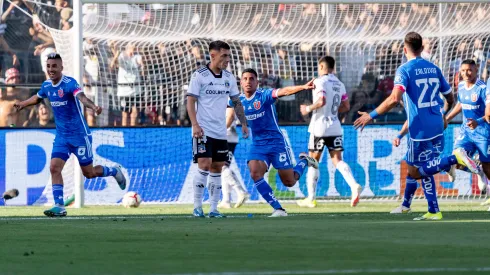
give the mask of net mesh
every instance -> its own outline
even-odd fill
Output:
[[[345,84],[352,101],[353,111],[344,118],[347,123],[355,118],[357,95],[371,97],[379,91],[381,99],[390,93],[396,68],[404,62],[402,40],[407,31],[419,31],[425,39],[423,56],[440,66],[451,84],[458,81],[457,71],[462,59],[473,58],[479,63],[479,75],[486,80],[488,76],[490,39],[490,4],[426,4],[217,4],[195,5],[173,4],[84,4],[84,89],[105,111],[95,122],[98,126],[186,123],[184,100],[191,73],[208,61],[207,46],[211,40],[222,39],[230,43],[232,55],[229,70],[238,77],[246,67],[258,70],[262,87],[280,87],[303,83],[316,75],[316,60],[326,54],[334,56],[337,62],[337,75]],[[94,149],[95,163],[122,164],[130,180],[130,190],[138,191],[146,202],[192,202],[192,178],[195,168],[190,161],[190,130],[185,128],[150,128],[144,129],[95,130],[94,142],[100,142]],[[344,157],[351,166],[355,177],[365,188],[363,195],[368,197],[395,198],[403,191],[406,168],[400,161],[407,147],[392,149],[390,142],[400,126],[374,126],[361,134],[348,126],[344,127],[345,145]],[[340,174],[335,172],[331,163],[324,155],[321,166],[321,178],[318,191],[320,197],[347,197],[351,194]],[[472,198],[479,197],[475,179],[463,172],[458,172],[459,179],[454,183],[449,183],[445,175],[438,176],[439,196]],[[122,196],[112,180],[98,179],[85,181],[86,203],[117,203]],[[64,58],[66,73],[71,74],[73,32],[49,29],[55,41],[57,50]],[[300,94],[287,101],[278,101],[277,108],[281,122],[301,121],[298,104],[307,102],[311,97]],[[304,180],[290,190],[281,184],[276,172],[272,168],[267,177],[280,199],[302,197],[306,191]],[[247,170],[245,157],[250,141],[242,141],[237,149],[237,168],[254,200],[259,200]],[[305,151],[308,139],[305,126],[284,127],[292,144],[294,154]],[[397,109],[378,121],[403,121],[405,117],[401,109]],[[458,127],[450,127],[446,145],[452,144]],[[68,175],[65,181],[67,185],[74,184]],[[451,152],[451,146],[446,146],[446,153]]]

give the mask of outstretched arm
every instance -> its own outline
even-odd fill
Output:
[[[313,83],[314,79],[312,79],[307,83],[303,85],[286,87],[278,89],[276,92],[276,96],[277,98],[281,97],[295,94],[303,90],[313,89],[314,87]]]
[[[102,112],[102,108],[96,105],[88,98],[86,96],[83,92],[79,92],[76,96],[84,106],[90,109],[91,109],[98,115]]]
[[[358,112],[361,116],[354,123],[355,129],[361,128],[361,132],[365,126],[370,123],[372,119],[389,111],[397,105],[400,101],[402,97],[404,91],[398,87],[396,85],[391,95],[384,101],[375,110],[370,113],[364,112]]]
[[[28,99],[24,101],[20,102],[14,104],[14,109],[15,107],[17,111],[20,111],[26,107],[34,105],[36,105],[42,101],[43,99],[36,94],[36,95],[34,95]]]
[[[236,115],[241,123],[242,129],[242,133],[244,138],[248,138],[248,126],[247,121],[242,103],[239,97],[239,95],[237,95],[230,97],[231,101],[232,101],[234,110]]]

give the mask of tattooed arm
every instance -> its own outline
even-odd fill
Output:
[[[238,95],[230,97],[230,98],[233,104],[234,110],[236,115],[240,121],[241,122],[242,130],[243,137],[246,138],[248,137],[248,131],[247,122],[244,110],[244,108]]]

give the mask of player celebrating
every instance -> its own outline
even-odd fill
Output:
[[[52,53],[48,55],[46,68],[50,79],[43,83],[39,92],[30,98],[14,105],[18,111],[26,107],[40,103],[44,98],[48,98],[51,104],[55,118],[56,128],[56,135],[51,156],[50,171],[52,179],[52,187],[55,206],[49,210],[43,211],[46,216],[53,217],[66,216],[67,213],[64,206],[62,170],[71,153],[75,154],[81,167],[83,174],[86,178],[104,177],[113,176],[122,190],[126,188],[126,180],[120,168],[120,167],[93,166],[92,141],[91,133],[83,116],[83,110],[80,102],[86,107],[92,109],[95,113],[100,114],[102,110],[101,107],[97,106],[89,99],[85,95],[74,78],[62,74],[63,68],[62,59],[60,55],[56,53]]]
[[[216,209],[221,195],[221,174],[224,163],[228,158],[227,129],[225,115],[229,97],[233,101],[236,114],[242,125],[242,131],[244,138],[248,136],[247,123],[239,96],[239,92],[235,77],[229,72],[225,70],[230,62],[230,46],[222,41],[214,41],[209,44],[209,51],[211,59],[210,63],[194,72],[191,79],[187,95],[187,110],[192,124],[193,144],[193,161],[198,164],[198,172],[193,179],[194,197],[194,207],[193,216],[198,217],[205,217],[202,207],[203,194],[207,181],[210,198],[210,218],[221,218],[225,217]]]
[[[298,163],[293,170],[292,160],[290,154],[290,149],[278,125],[277,116],[274,104],[277,98],[297,93],[301,91],[313,88],[313,80],[304,85],[300,86],[287,87],[276,90],[270,89],[257,89],[258,85],[258,75],[256,71],[252,69],[247,69],[242,72],[241,84],[244,94],[240,96],[241,101],[245,109],[245,113],[253,134],[252,145],[249,151],[247,160],[250,174],[259,193],[274,209],[273,214],[269,217],[276,217],[287,216],[287,213],[275,197],[271,188],[263,178],[271,163],[275,169],[276,168],[283,184],[288,187],[294,186],[296,182],[302,175],[307,165],[316,169],[318,168],[318,162],[304,153],[300,154]]]
[[[422,38],[418,33],[410,32],[404,38],[404,52],[407,57],[408,61],[397,69],[395,80],[395,86],[391,95],[378,107],[372,113],[359,112],[361,116],[353,123],[356,129],[361,128],[361,131],[371,120],[395,107],[403,96],[404,104],[408,118],[409,139],[406,159],[408,166],[408,173],[410,177],[406,186],[409,192],[405,192],[405,196],[410,195],[409,201],[417,188],[417,179],[422,179],[422,184],[428,204],[428,213],[414,220],[442,220],[442,214],[439,209],[436,193],[435,182],[433,175],[438,173],[442,170],[449,171],[452,165],[458,163],[466,166],[474,173],[478,172],[478,166],[468,157],[464,151],[458,151],[453,155],[447,157],[439,158],[444,146],[443,135],[445,120],[440,110],[440,106],[435,97],[442,93],[447,101],[447,108],[451,109],[454,104],[454,98],[449,85],[443,76],[441,70],[435,65],[421,58],[422,46]]]
[[[309,106],[301,105],[301,112],[304,116],[313,111],[313,113],[308,130],[310,137],[308,145],[309,152],[309,156],[320,162],[320,159],[325,146],[327,147],[333,164],[342,175],[350,187],[352,192],[351,201],[351,207],[357,206],[362,188],[356,181],[348,164],[342,160],[343,143],[341,126],[338,116],[338,112],[347,112],[350,108],[347,94],[343,83],[333,74],[335,66],[335,59],[329,56],[325,56],[320,59],[318,63],[318,74],[320,77],[314,81],[313,99],[314,103]],[[306,177],[308,197],[302,200],[298,200],[297,204],[302,207],[316,207],[316,188],[319,175],[319,170],[313,167],[308,169]]]
[[[236,130],[236,116],[234,111],[232,107],[228,107],[226,111],[227,138],[228,146],[228,159],[223,166],[222,171],[222,200],[218,207],[221,208],[231,208],[230,199],[230,186],[234,189],[237,195],[237,201],[234,206],[234,208],[238,208],[245,203],[249,196],[248,192],[244,190],[239,180],[235,173],[231,170],[230,166],[234,157],[234,152],[239,140],[238,134]]]
[[[478,176],[478,184],[481,191],[486,192],[487,179],[490,175],[490,152],[487,151],[490,144],[490,125],[485,121],[484,117],[486,108],[490,108],[490,91],[482,80],[479,80],[477,76],[478,67],[474,60],[468,59],[463,61],[460,67],[460,74],[463,80],[458,86],[458,102],[454,109],[446,116],[446,120],[450,121],[463,110],[463,123],[461,127],[459,136],[456,140],[454,146],[455,150],[465,150],[472,157],[477,151],[482,169]],[[454,171],[455,165],[451,168]],[[453,177],[452,181],[454,181],[454,173]]]

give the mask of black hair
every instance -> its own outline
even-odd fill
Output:
[[[229,50],[231,49],[228,43],[225,42],[220,40],[215,40],[217,41],[212,41],[209,45],[209,51],[214,50],[220,51],[222,49]]]
[[[472,59],[467,59],[463,61],[462,61],[461,65],[465,64],[470,65],[476,66],[476,62]]]
[[[242,77],[245,73],[250,73],[254,75],[255,75],[256,78],[258,78],[258,74],[255,70],[251,68],[249,68],[245,69],[242,73]]]
[[[421,35],[416,32],[410,32],[408,33],[407,33],[404,39],[404,43],[406,47],[410,49],[412,52],[417,53],[421,52],[423,49],[423,40]]]
[[[53,53],[48,54],[47,59],[48,60],[52,59],[53,60],[58,60],[56,59],[62,60],[61,56],[57,53],[53,52]]]
[[[320,58],[318,62],[320,63],[318,64],[326,63],[328,68],[330,69],[334,69],[335,67],[335,59],[333,57],[329,56],[325,56],[321,58]]]

